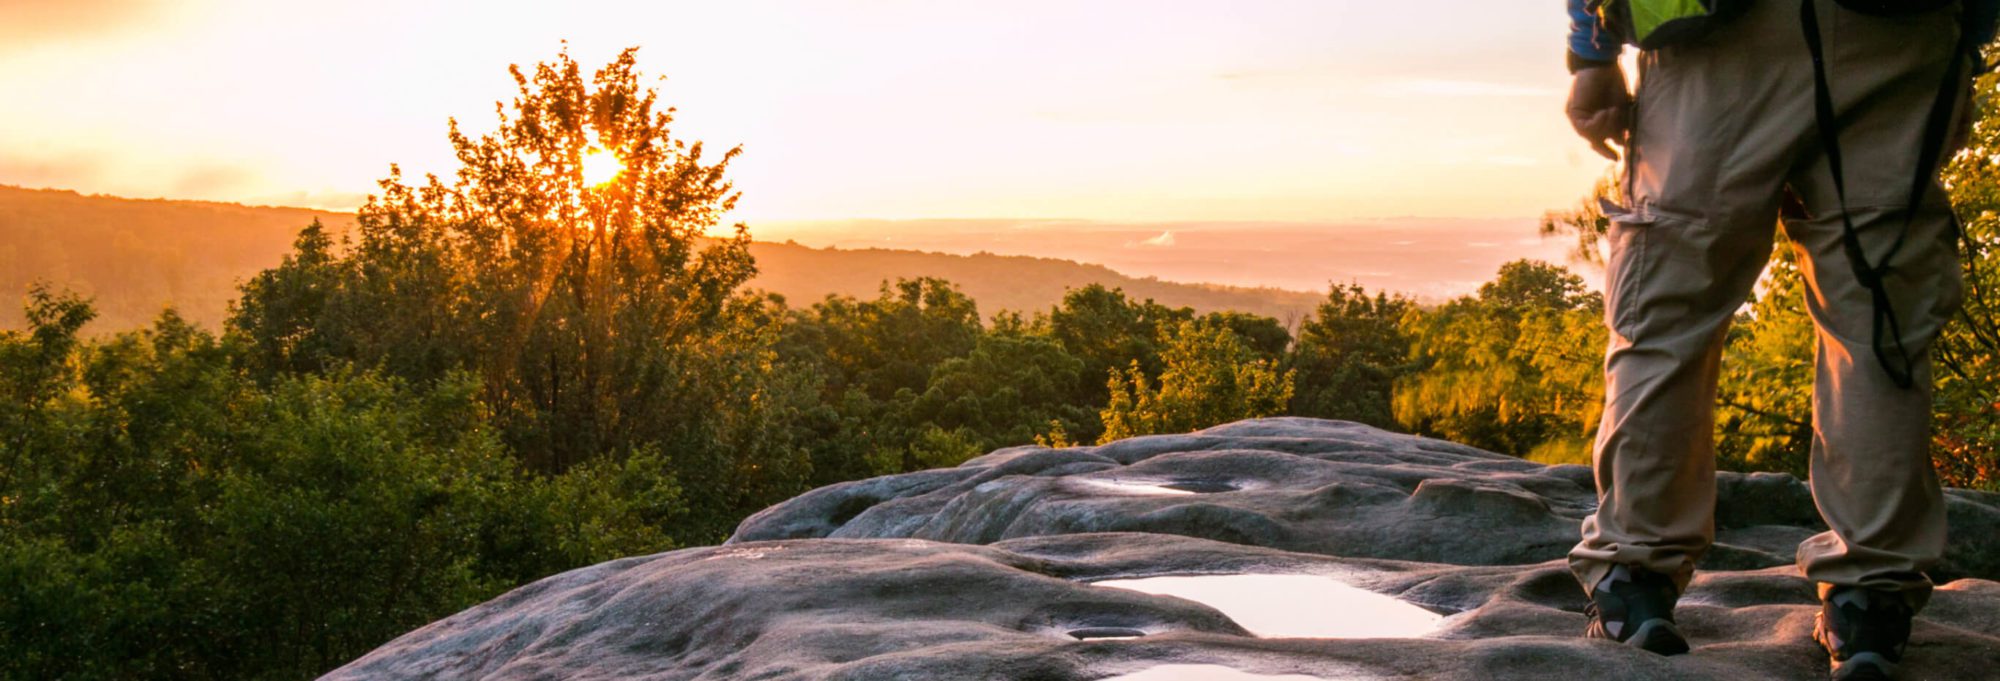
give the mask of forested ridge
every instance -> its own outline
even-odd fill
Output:
[[[72,291],[91,296],[98,315],[91,331],[125,331],[149,325],[169,304],[191,321],[214,328],[220,324],[241,280],[280,261],[300,227],[317,219],[335,231],[346,231],[354,221],[351,214],[292,208],[263,207],[209,202],[130,199],[83,195],[75,192],[0,186],[0,284],[8,302],[0,308],[0,329],[24,328],[18,297],[36,282],[54,282]]]
[[[26,322],[16,301],[18,295],[37,282],[49,282],[91,297],[98,314],[86,332],[88,336],[147,327],[164,307],[172,307],[190,322],[213,329],[222,325],[241,282],[280,262],[302,226],[318,219],[336,240],[353,229],[353,213],[192,201],[146,200],[79,194],[73,191],[0,186],[0,291],[9,292],[6,305],[0,305],[0,329],[22,329]],[[1289,290],[1175,282],[1126,275],[1103,266],[1053,258],[979,253],[967,255],[885,248],[815,248],[791,242],[752,241],[748,247],[760,270],[747,286],[783,295],[796,302],[811,302],[830,294],[871,296],[884,279],[931,277],[951,280],[988,311],[1045,309],[1059,301],[1065,289],[1100,284],[1171,304],[1204,311],[1237,310],[1290,320],[1305,316],[1316,303],[1314,294]]]
[[[94,336],[84,328],[100,312],[91,296],[30,283],[20,330],[0,334],[0,678],[304,678],[323,672],[405,631],[545,575],[620,557],[720,541],[747,514],[815,487],[857,478],[953,465],[1000,446],[1085,444],[1276,414],[1348,419],[1548,461],[1584,460],[1601,397],[1602,300],[1567,268],[1529,260],[1509,263],[1475,293],[1436,306],[1352,285],[1333,285],[1301,319],[1165,303],[1135,288],[1076,284],[1045,305],[987,310],[954,281],[930,276],[878,279],[873,293],[803,299],[771,294],[752,285],[761,266],[746,228],[717,224],[738,195],[727,174],[734,153],[673,136],[671,111],[643,86],[630,52],[593,74],[564,57],[516,73],[519,90],[488,135],[450,134],[463,165],[453,177],[412,179],[393,171],[347,229],[302,214],[279,260],[245,280],[218,324],[195,324],[170,309],[139,329]],[[1798,269],[1781,258],[1732,332],[1716,427],[1725,469],[1805,472],[1812,333],[1799,312]],[[1985,295],[1996,270],[1975,268],[1968,309],[1939,350],[1937,459],[1951,484],[1995,488],[1994,325]],[[2000,131],[1982,120],[1971,153],[1949,170],[1955,197],[1967,213],[1976,261],[1989,261],[2000,208],[2000,178],[1981,159],[2000,151]],[[1551,215],[1549,231],[1578,234],[1586,252],[1603,224],[1589,209]],[[593,154],[615,154],[623,169],[609,181],[587,182],[581,164]]]

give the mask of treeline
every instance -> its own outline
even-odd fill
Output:
[[[90,297],[99,315],[86,330],[87,335],[136,330],[150,325],[163,307],[172,307],[189,322],[215,329],[225,321],[241,282],[279,263],[303,225],[319,218],[330,237],[338,239],[353,230],[353,214],[191,201],[145,200],[0,186],[0,289],[9,297],[0,308],[0,330],[25,328],[26,321],[13,297],[40,281],[59,282],[66,288]],[[1200,311],[1239,310],[1295,321],[1313,308],[1316,295],[1310,292],[1168,281],[1126,275],[1104,266],[1057,258],[979,253],[968,255],[876,248],[814,248],[795,243],[758,241],[748,247],[759,268],[749,285],[796,300],[816,300],[830,293],[870,297],[883,280],[929,277],[948,279],[987,309],[1037,310],[1057,304],[1066,290],[1097,283],[1174,306],[1188,306]]]
[[[832,297],[801,309],[747,291],[717,298],[702,311],[607,309],[557,290],[541,303],[574,312],[525,324],[477,298],[380,259],[403,250],[365,242],[336,257],[314,227],[288,262],[251,282],[227,328],[214,334],[167,312],[150,328],[93,341],[78,332],[93,314],[86,300],[37,288],[28,299],[29,330],[0,336],[0,651],[0,676],[29,678],[304,677],[323,672],[405,631],[545,575],[610,559],[720,541],[747,514],[825,483],[956,464],[1002,445],[1084,443],[1294,411],[1360,418],[1387,413],[1388,384],[1376,373],[1326,383],[1294,395],[1294,375],[1332,376],[1368,349],[1321,342],[1295,344],[1275,318],[1170,308],[1095,285],[1070,292],[1061,306],[1026,317],[1003,312],[984,325],[972,301],[942,279],[900,280],[873,299]],[[452,314],[446,300],[476,309]]]
[[[345,237],[307,226],[281,264],[246,281],[226,321],[213,331],[168,312],[147,328],[92,340],[80,332],[94,312],[86,299],[39,286],[28,296],[26,329],[0,336],[0,678],[301,678],[321,673],[403,632],[546,574],[625,556],[720,541],[744,515],[822,484],[955,464],[1000,446],[1084,444],[1278,414],[1357,420],[1551,461],[1584,459],[1601,396],[1602,303],[1574,273],[1541,262],[1512,262],[1478,292],[1436,307],[1355,286],[1335,286],[1296,329],[1265,315],[1175,308],[1099,285],[1074,288],[1050,308],[985,315],[952,282],[924,277],[885,282],[874,297],[831,296],[805,305],[747,287],[756,270],[743,227],[724,240],[702,238],[736,196],[724,176],[734,150],[715,156],[669,136],[670,117],[638,83],[630,53],[589,77],[566,57],[524,73],[493,134],[451,137],[464,166],[453,180],[388,178]],[[1811,331],[1797,311],[1797,268],[1781,262],[1732,336],[1717,428],[1729,468],[1799,471],[1806,446]],[[1939,380],[1940,454],[1956,484],[1994,485],[1991,384],[1972,379],[1994,354],[1976,343],[1987,327],[1955,327]],[[624,162],[616,180],[589,186],[579,167],[595,148]],[[1589,239],[1590,214],[1559,215]],[[1990,219],[1973,223],[1979,244],[1993,243]]]

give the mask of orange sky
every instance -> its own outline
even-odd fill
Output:
[[[1561,116],[1563,14],[1554,3],[1299,1],[1079,1],[798,0],[787,2],[253,2],[233,0],[0,0],[0,144],[0,183],[128,195],[352,208],[394,161],[413,171],[450,169],[445,120],[456,115],[472,131],[487,127],[495,101],[512,95],[506,65],[548,59],[566,38],[579,62],[594,67],[624,46],[639,45],[643,72],[664,77],[663,98],[681,109],[683,137],[746,148],[732,175],[745,196],[736,219],[755,221],[861,218],[1061,218],[1103,220],[1332,220],[1387,216],[1524,217],[1573,203],[1607,167],[1570,134]]]

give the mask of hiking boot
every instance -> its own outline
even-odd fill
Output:
[[[1837,681],[1886,681],[1898,678],[1896,673],[1912,628],[1913,609],[1902,593],[1849,586],[1837,586],[1828,591],[1815,624],[1814,637],[1831,655],[1831,677]]]
[[[1618,564],[1592,591],[1586,613],[1590,618],[1585,638],[1611,640],[1662,655],[1676,655],[1688,652],[1689,647],[1674,623],[1672,611],[1678,598],[1678,590],[1670,577],[1633,567]]]

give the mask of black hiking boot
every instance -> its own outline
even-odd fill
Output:
[[[1814,637],[1831,655],[1831,678],[1837,681],[1890,681],[1899,678],[1896,673],[1912,628],[1914,612],[1907,599],[1897,592],[1847,586],[1836,586],[1827,593],[1815,625]]]
[[[1688,652],[1689,647],[1674,623],[1672,613],[1679,592],[1669,576],[1619,564],[1592,591],[1586,613],[1591,619],[1584,635],[1588,638],[1611,640],[1662,655],[1676,655]]]

